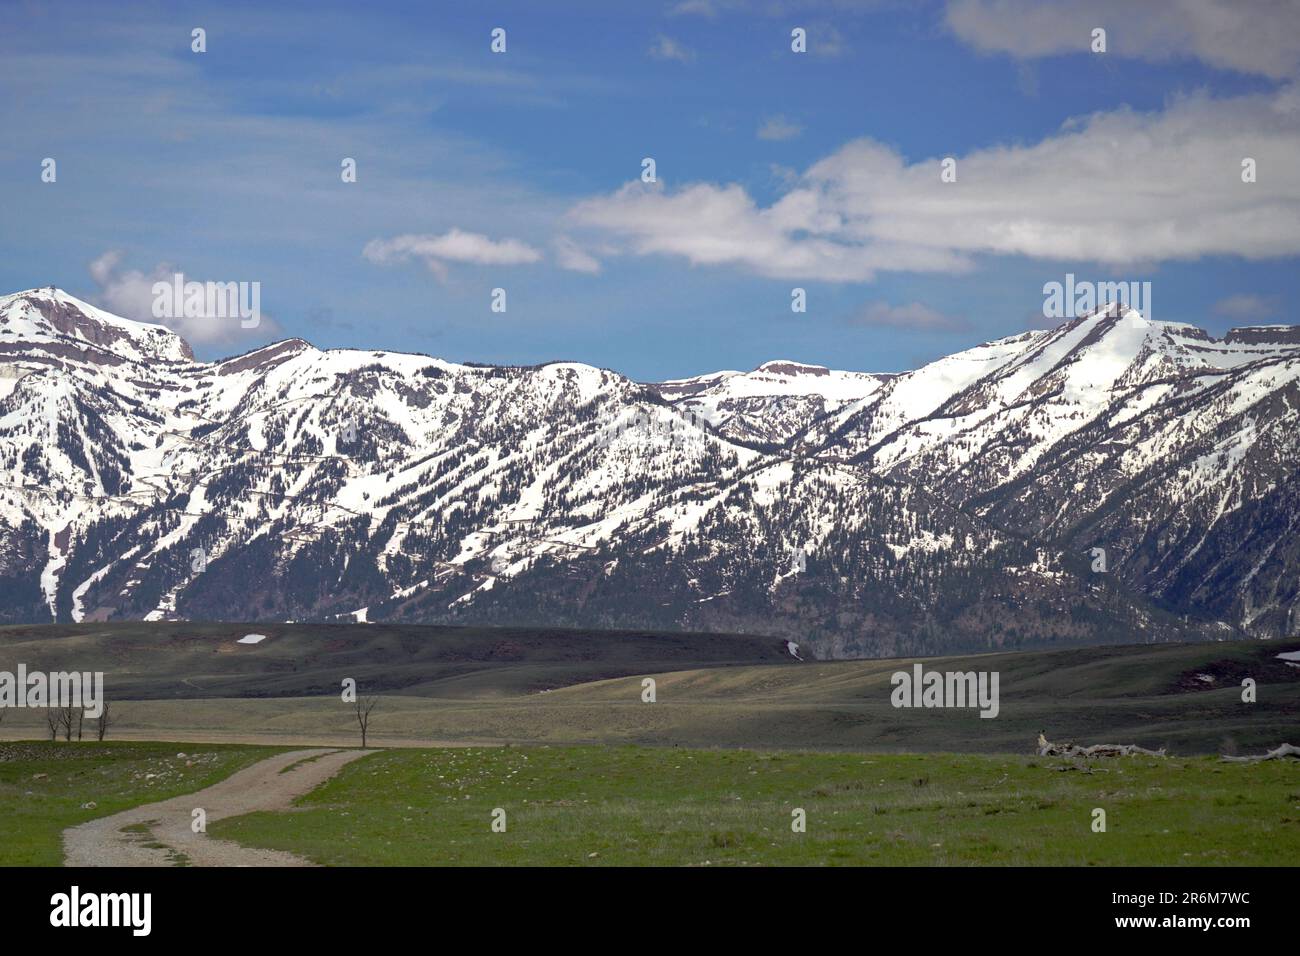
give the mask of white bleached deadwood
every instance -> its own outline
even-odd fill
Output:
[[[1166,756],[1166,749],[1153,750],[1147,749],[1134,744],[1098,744],[1084,747],[1073,743],[1063,744],[1052,743],[1047,740],[1044,733],[1040,732],[1038,739],[1038,755],[1045,756],[1087,757],[1145,756],[1162,757]]]
[[[1284,742],[1278,747],[1262,755],[1240,756],[1222,756],[1221,760],[1227,762],[1235,762],[1250,763],[1283,758],[1287,757],[1300,758],[1300,748]]]

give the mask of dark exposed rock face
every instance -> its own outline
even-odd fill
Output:
[[[1261,344],[1300,344],[1300,326],[1254,326],[1234,328],[1227,334],[1225,341],[1232,343]]]
[[[22,296],[23,300],[43,315],[52,327],[65,335],[83,340],[110,352],[129,340],[129,336],[119,328],[97,321],[72,304],[52,298],[37,296]],[[142,326],[143,335],[157,338],[160,344],[164,339],[175,338],[180,344],[185,359],[193,362],[194,356],[189,344],[163,331],[154,332],[146,327]]]

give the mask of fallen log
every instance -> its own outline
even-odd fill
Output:
[[[1143,756],[1166,757],[1165,747],[1155,751],[1132,744],[1099,744],[1083,747],[1072,743],[1060,744],[1050,742],[1046,739],[1044,731],[1039,733],[1038,740],[1038,755],[1043,756],[1090,757]]]
[[[1221,762],[1232,762],[1251,763],[1288,757],[1300,758],[1300,748],[1284,742],[1278,747],[1262,755],[1240,756],[1221,756]]]

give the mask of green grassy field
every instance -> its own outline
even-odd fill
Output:
[[[251,845],[287,850],[328,865],[808,865],[841,864],[944,865],[1294,865],[1300,861],[1300,768],[1295,763],[1223,764],[1209,758],[1173,759],[1130,758],[1092,761],[1090,774],[1061,759],[952,755],[889,755],[689,750],[677,748],[539,747],[385,751],[351,764],[288,813],[252,814],[215,823],[211,835]],[[1094,807],[1107,811],[1107,832],[1092,832]],[[806,811],[806,833],[792,832],[792,810]],[[491,831],[495,808],[506,810],[506,833]]]
[[[0,743],[0,866],[49,866],[62,864],[62,831],[66,828],[148,802],[192,792],[212,784],[251,763],[277,752],[277,748],[210,745],[193,746],[171,743],[80,742],[76,743]]]

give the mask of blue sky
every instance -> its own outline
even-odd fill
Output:
[[[397,349],[486,362],[588,361],[648,381],[786,358],[844,368],[893,372],[1042,321],[1043,283],[1065,278],[1151,281],[1154,318],[1192,322],[1219,334],[1233,324],[1293,322],[1300,249],[1300,6],[1260,0],[1035,5],[1023,0],[898,3],[849,0],[242,4],[128,3],[9,3],[0,8],[0,245],[0,291],[54,284],[131,317],[148,318],[151,279],[178,270],[197,280],[260,282],[265,323],[250,335],[220,319],[181,328],[203,357],[236,353],[273,338],[297,334],[319,346]],[[1240,157],[1257,159],[1258,181],[1241,183]],[[807,289],[808,312],[790,312],[791,288]],[[1107,52],[1090,52],[1092,26],[1107,29]],[[655,158],[658,183],[640,183],[643,157]],[[792,28],[807,30],[808,53],[790,51]],[[342,158],[356,158],[358,182],[341,182]],[[940,182],[942,158],[956,158],[957,182]],[[506,29],[506,53],[490,52],[493,28]],[[41,182],[43,158],[57,160],[57,182]],[[507,312],[489,310],[495,287],[507,290]],[[206,30],[207,52],[191,52],[193,28]]]

